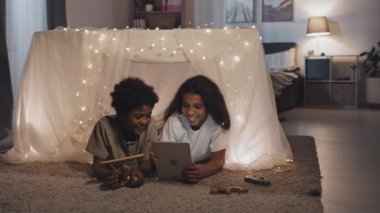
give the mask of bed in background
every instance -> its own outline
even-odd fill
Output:
[[[277,112],[280,113],[289,110],[302,103],[303,91],[303,78],[300,74],[300,69],[296,62],[296,43],[292,42],[279,42],[275,43],[263,43],[267,65],[272,81],[273,88],[276,102]]]

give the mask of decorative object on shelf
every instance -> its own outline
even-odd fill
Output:
[[[263,0],[262,3],[262,22],[292,22],[294,18],[293,13],[294,4],[294,0],[279,0],[275,1],[271,0]]]
[[[153,9],[154,5],[152,4],[145,4],[145,11],[149,12],[153,11]]]
[[[143,11],[145,8],[145,4],[146,0],[133,0],[134,6],[134,10],[137,11]]]
[[[181,8],[182,0],[166,0],[166,9],[167,11],[176,12],[180,12],[181,10]]]
[[[254,14],[255,8],[254,10],[255,6],[254,0],[242,0],[238,1],[234,0],[225,0],[225,8],[226,8],[225,12],[225,16],[226,24],[253,24],[255,21],[255,12]]]
[[[155,1],[153,0],[145,0],[145,8],[144,6],[145,10],[145,11],[149,12],[153,11],[155,5]]]
[[[380,104],[380,48],[380,40],[377,44],[379,48],[373,47],[372,47],[370,51],[366,51],[362,53],[358,56],[366,58],[360,63],[360,67],[366,76],[366,99],[367,103],[374,104]]]
[[[157,11],[161,11],[162,9],[163,2],[166,0],[154,0],[154,10]]]
[[[314,17],[310,17],[308,20],[307,31],[307,36],[316,36],[317,38],[317,49],[316,53],[318,56],[319,52],[319,37],[321,36],[330,35],[330,30],[328,25],[328,21],[326,16],[318,16]],[[325,55],[322,51],[321,55]]]

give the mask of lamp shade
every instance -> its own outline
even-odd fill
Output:
[[[310,17],[308,20],[307,32],[307,36],[316,36],[329,35],[330,33],[330,32],[327,19],[325,16],[319,16],[317,17]]]

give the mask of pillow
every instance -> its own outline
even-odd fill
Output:
[[[269,71],[271,72],[275,72],[287,70],[291,69],[295,67],[296,67],[296,54],[295,56],[296,51],[295,48],[294,48],[289,49],[289,50],[276,53],[270,54],[265,55],[267,66]]]

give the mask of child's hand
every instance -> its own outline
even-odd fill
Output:
[[[197,164],[196,164],[193,162],[184,169],[183,176],[185,182],[190,183],[197,183],[201,178],[201,171]]]
[[[125,185],[128,187],[133,188],[137,188],[143,185],[144,183],[144,177],[142,173],[138,170],[131,170],[127,177],[126,176],[126,181]]]
[[[150,160],[154,162],[156,164],[158,160],[157,156],[152,152],[149,153]]]
[[[121,187],[123,185],[120,183],[120,179],[121,171],[114,166],[112,165],[111,165],[107,168],[109,168],[109,172],[106,176],[104,180],[104,182],[107,188],[112,189],[116,189]]]

